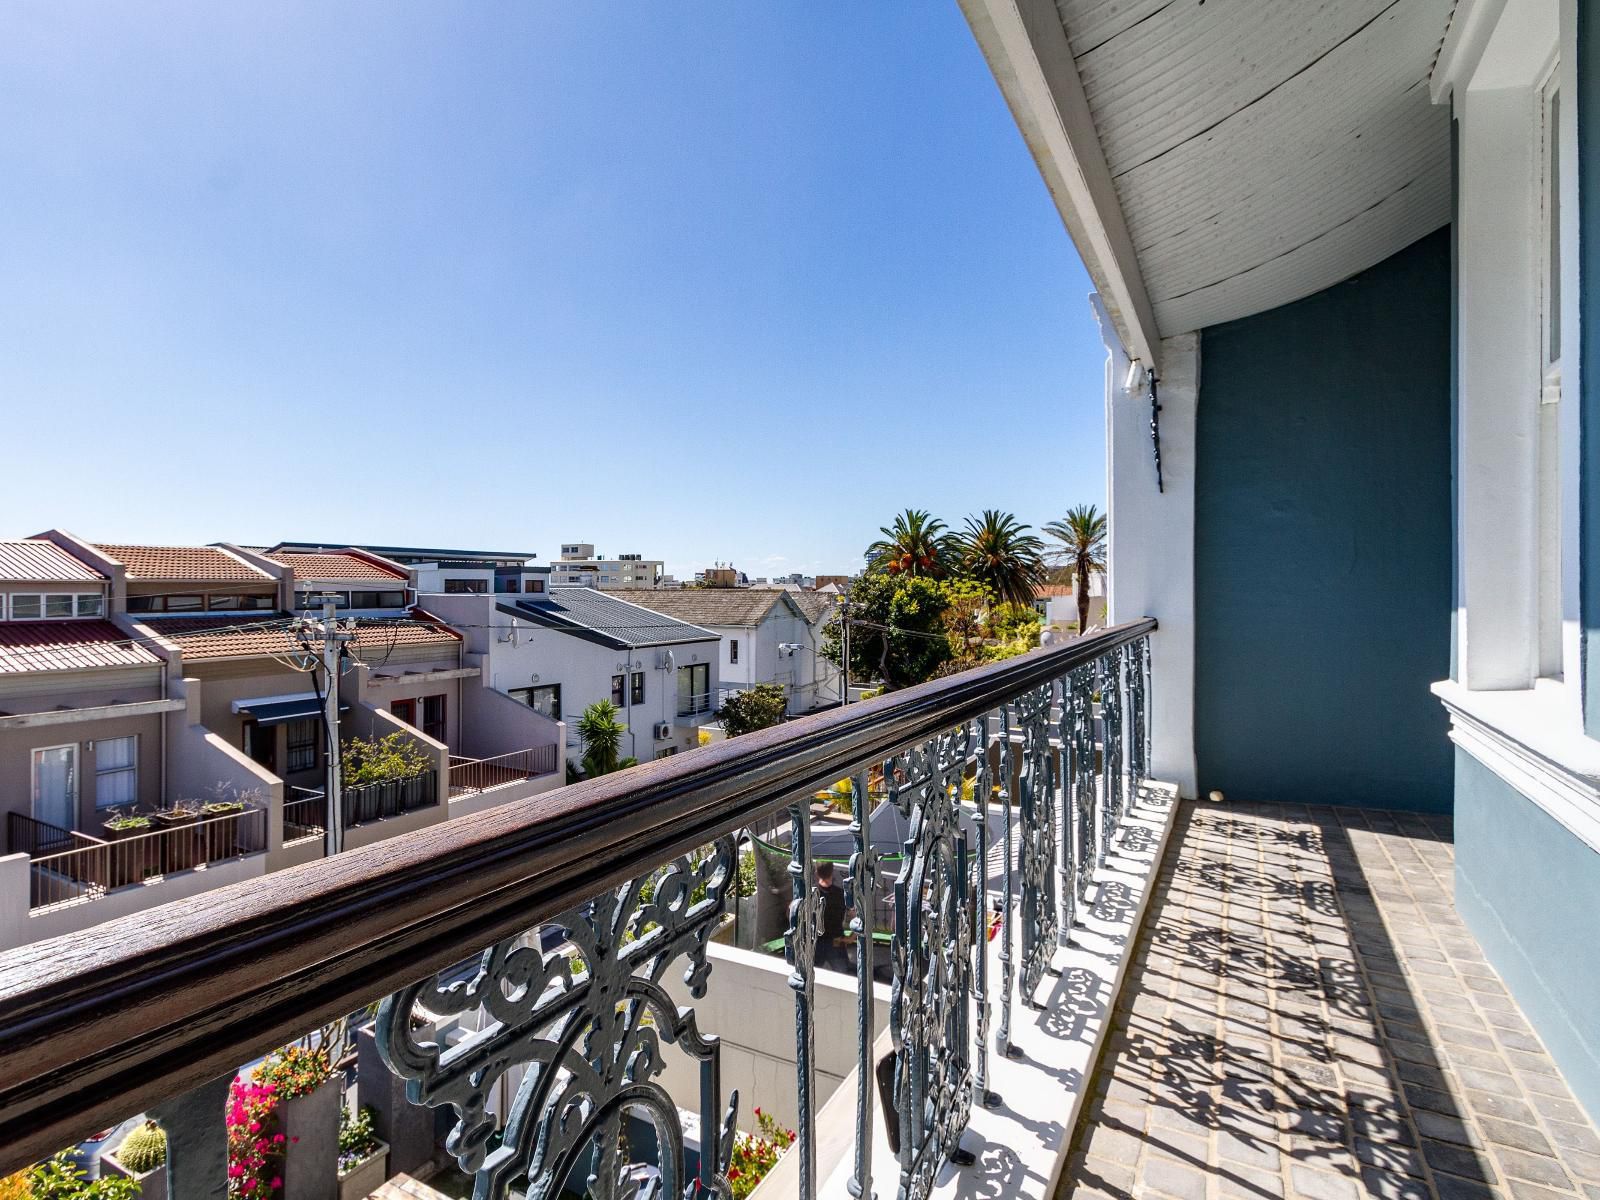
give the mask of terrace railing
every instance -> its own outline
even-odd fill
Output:
[[[30,864],[30,909],[94,900],[118,888],[142,884],[177,872],[267,850],[266,810],[248,808],[241,811],[197,819],[187,823],[105,841],[76,833],[72,847],[33,855]]]
[[[7,847],[10,854],[22,853],[32,857],[64,851],[79,845],[96,844],[100,840],[15,812],[7,813]]]
[[[449,771],[449,787],[451,797],[474,794],[555,772],[558,748],[554,743],[481,759],[452,756]]]
[[[1148,763],[1149,619],[572,786],[532,804],[501,806],[205,896],[156,922],[145,915],[0,955],[0,1175],[142,1110],[169,1128],[168,1193],[177,1200],[221,1194],[225,1157],[224,1094],[239,1065],[380,997],[376,1034],[387,1068],[406,1080],[412,1102],[452,1111],[448,1149],[477,1180],[477,1200],[498,1200],[515,1183],[531,1197],[553,1197],[576,1170],[599,1197],[632,1194],[619,1131],[625,1110],[655,1125],[657,1195],[672,1200],[712,1192],[725,1198],[739,1097],[722,1095],[718,1042],[662,988],[668,970],[681,971],[694,997],[704,996],[711,968],[706,945],[732,904],[735,831],[787,815],[792,828],[787,949],[794,1002],[799,1197],[816,1196],[813,966],[821,904],[810,860],[810,794],[848,776],[862,797],[877,773],[908,828],[893,884],[892,1109],[876,1114],[871,954],[860,954],[853,1193],[870,1195],[875,1121],[888,1120],[903,1200],[925,1200],[977,1103],[989,1102],[989,1057],[1007,1050],[1012,1006],[1030,1001],[1092,880]],[[668,1052],[697,1060],[701,1149],[695,1179],[687,1178],[680,1114],[657,1078]],[[1005,842],[1001,942],[993,976],[982,948],[991,806]],[[851,883],[856,911],[868,913],[877,864],[861,803],[854,807]],[[481,1013],[474,1030],[449,1047],[414,1032],[414,1006],[434,1014]],[[503,1123],[486,1108],[508,1071],[524,1077]],[[960,819],[966,791],[977,820]],[[476,950],[475,970],[456,967]]]
[[[291,786],[283,806],[283,839],[287,842],[325,834],[327,819],[327,800],[325,790]]]

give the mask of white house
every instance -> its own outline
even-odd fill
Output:
[[[454,627],[466,640],[466,651],[485,658],[490,686],[567,725],[570,757],[578,757],[576,721],[586,706],[603,699],[614,703],[627,730],[621,752],[646,761],[697,746],[698,726],[709,721],[717,705],[719,683],[717,634],[589,588],[554,588],[545,595],[503,596],[454,594],[426,596],[428,610]]]
[[[1046,626],[1062,633],[1078,634],[1079,617],[1075,581],[1062,584],[1047,584],[1038,586],[1035,591],[1034,607],[1043,617]],[[1090,576],[1088,590],[1089,597],[1088,628],[1105,624],[1106,603],[1104,574],[1095,573]]]
[[[634,600],[658,613],[714,632],[720,639],[720,673],[722,696],[760,684],[777,684],[785,689],[791,716],[839,702],[840,674],[836,666],[820,656],[823,626],[833,607],[826,599],[778,589],[694,588],[637,596]]]

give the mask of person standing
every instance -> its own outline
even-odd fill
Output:
[[[834,863],[824,860],[815,863],[815,880],[821,899],[821,929],[815,946],[814,961],[816,966],[843,972],[851,972],[853,967],[846,949],[845,929],[850,911],[843,889],[834,882]]]

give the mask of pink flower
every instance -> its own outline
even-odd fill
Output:
[[[281,1188],[283,1182],[281,1178],[282,1177],[274,1176],[270,1183],[270,1187],[275,1190]]]
[[[261,1125],[259,1121],[251,1121],[249,1125],[249,1129],[251,1133],[259,1132],[261,1128]]]

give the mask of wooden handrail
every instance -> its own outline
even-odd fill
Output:
[[[312,1029],[675,857],[775,812],[791,795],[815,790],[870,762],[989,711],[1157,628],[1148,618],[1025,655],[468,815],[347,853],[244,882],[0,955],[0,1174],[28,1164],[93,1131],[220,1076]]]

